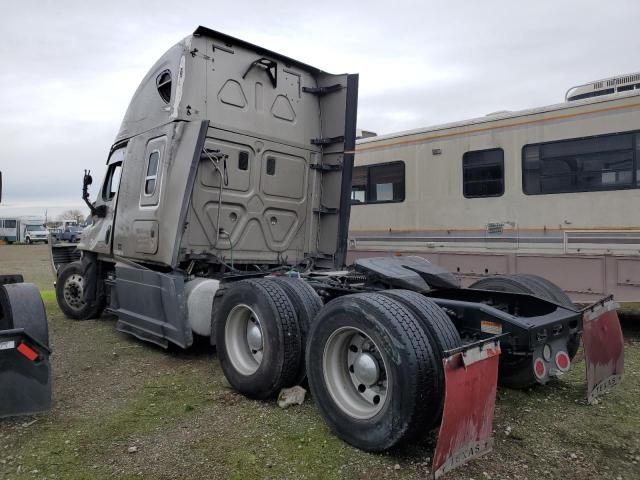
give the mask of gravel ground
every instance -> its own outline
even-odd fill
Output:
[[[0,246],[0,268],[7,273],[22,273],[42,289],[49,317],[54,375],[54,409],[38,416],[0,420],[0,478],[151,478],[158,479],[185,478],[348,478],[353,479],[426,478],[433,449],[433,434],[428,434],[421,443],[382,455],[366,454],[345,444],[330,434],[310,398],[301,406],[282,411],[274,402],[250,401],[227,388],[213,350],[204,340],[188,351],[173,349],[165,351],[116,332],[114,318],[77,322],[65,319],[55,304],[46,246]],[[544,387],[523,391],[499,389],[495,418],[495,448],[492,453],[449,474],[449,479],[527,479],[550,478],[575,479],[640,479],[640,322],[626,319],[624,326],[626,341],[626,375],[623,384],[596,406],[585,405],[584,362],[578,362],[567,376]]]

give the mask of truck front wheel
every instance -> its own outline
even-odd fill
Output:
[[[101,310],[100,302],[87,302],[84,297],[85,281],[82,266],[80,262],[73,262],[63,267],[58,276],[56,283],[56,296],[58,305],[65,315],[69,318],[77,320],[85,320],[97,317]]]

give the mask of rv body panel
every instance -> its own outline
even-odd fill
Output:
[[[617,189],[607,189],[603,182],[615,179],[615,170],[603,173],[602,187],[597,191],[577,191],[568,193],[526,194],[523,170],[525,146],[538,145],[560,148],[570,139],[618,139],[625,135],[638,145],[640,126],[640,92],[630,91],[622,93],[518,112],[510,112],[418,130],[364,139],[358,142],[355,175],[359,173],[358,167],[403,161],[404,195],[401,201],[353,205],[350,229],[350,260],[364,255],[377,256],[382,252],[422,255],[460,275],[465,285],[483,275],[501,273],[532,273],[545,276],[569,292],[575,301],[591,301],[603,294],[614,293],[619,301],[639,301],[640,283],[628,271],[640,261],[640,213],[632,207],[638,198],[638,179]],[[502,149],[504,193],[478,198],[465,197],[463,157],[470,152],[487,151]],[[630,147],[625,162],[632,161],[638,150]],[[625,173],[638,176],[625,166]]]

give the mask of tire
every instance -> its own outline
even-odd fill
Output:
[[[17,283],[0,286],[0,310],[3,314],[0,317],[0,330],[19,328],[24,328],[27,333],[45,346],[49,346],[49,334],[45,308],[39,292],[35,285],[28,283]]]
[[[300,331],[301,344],[304,349],[309,329],[317,314],[323,306],[322,300],[313,288],[303,280],[289,277],[273,277],[268,279],[273,281],[285,291],[295,310]],[[299,371],[297,377],[296,384],[302,383],[306,377],[305,361],[301,361]]]
[[[444,352],[462,346],[462,341],[458,332],[455,326],[451,320],[441,308],[432,300],[414,291],[397,289],[398,290],[388,290],[381,293],[400,302],[413,313],[420,323],[423,329],[429,338],[431,345],[435,347],[440,365],[445,356]],[[437,371],[442,390],[444,392],[444,373],[441,367]],[[444,398],[443,396],[438,416],[441,416]]]
[[[27,237],[26,240],[26,244],[29,245],[32,243],[30,237]]]
[[[576,308],[565,293],[551,282],[541,277],[527,274],[514,274],[510,275],[498,275],[481,279],[474,283],[468,288],[472,288],[529,294],[572,308]],[[507,354],[503,354],[500,361],[499,374],[499,383],[504,386],[517,389],[527,388],[537,383],[529,356],[521,357]],[[567,348],[569,356],[573,360],[580,344],[580,337],[577,333],[568,337]]]
[[[531,274],[515,274],[511,276],[527,280],[534,283],[538,286],[536,294],[543,298],[547,298],[556,302],[557,303],[570,308],[575,308],[575,306],[566,293],[556,285],[550,281],[542,277]]]
[[[104,305],[103,300],[99,300],[92,302],[85,302],[83,295],[84,284],[83,271],[81,262],[77,261],[68,264],[60,269],[56,282],[56,297],[58,305],[67,318],[78,320],[85,320],[99,317]]]
[[[416,316],[398,300],[378,293],[365,293],[340,297],[326,304],[319,313],[309,333],[306,355],[307,372],[310,389],[320,413],[332,431],[343,440],[356,447],[367,451],[376,452],[387,450],[423,435],[436,425],[443,392],[437,372],[441,367],[427,335]]]
[[[531,274],[520,274],[516,275],[538,284],[541,290],[538,294],[541,298],[547,298],[552,299],[557,303],[563,306],[573,309],[577,308],[566,293],[562,289],[552,282],[542,277]],[[573,360],[580,346],[581,338],[580,333],[575,333],[570,335],[567,345],[567,352],[571,360]],[[542,292],[546,292],[547,296],[545,296]]]
[[[303,358],[303,346],[301,342],[300,331],[294,307],[285,292],[277,283],[267,279],[238,281],[220,291],[214,303],[213,323],[215,329],[217,353],[224,373],[231,386],[248,397],[259,399],[266,399],[275,395],[283,388],[295,385]]]

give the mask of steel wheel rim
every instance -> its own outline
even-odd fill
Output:
[[[389,398],[388,386],[390,381],[390,377],[386,362],[379,348],[373,340],[361,330],[353,327],[342,327],[332,333],[325,345],[323,356],[323,371],[325,384],[330,395],[340,410],[355,419],[364,420],[372,418],[382,410]]]
[[[63,294],[66,304],[73,310],[81,310],[85,305],[83,290],[84,281],[82,275],[75,273],[66,279],[63,288]]]
[[[247,304],[239,304],[232,308],[227,317],[225,328],[225,344],[228,357],[235,369],[242,374],[247,376],[255,373],[260,366],[263,358],[264,346],[264,340],[262,326],[258,315]]]

